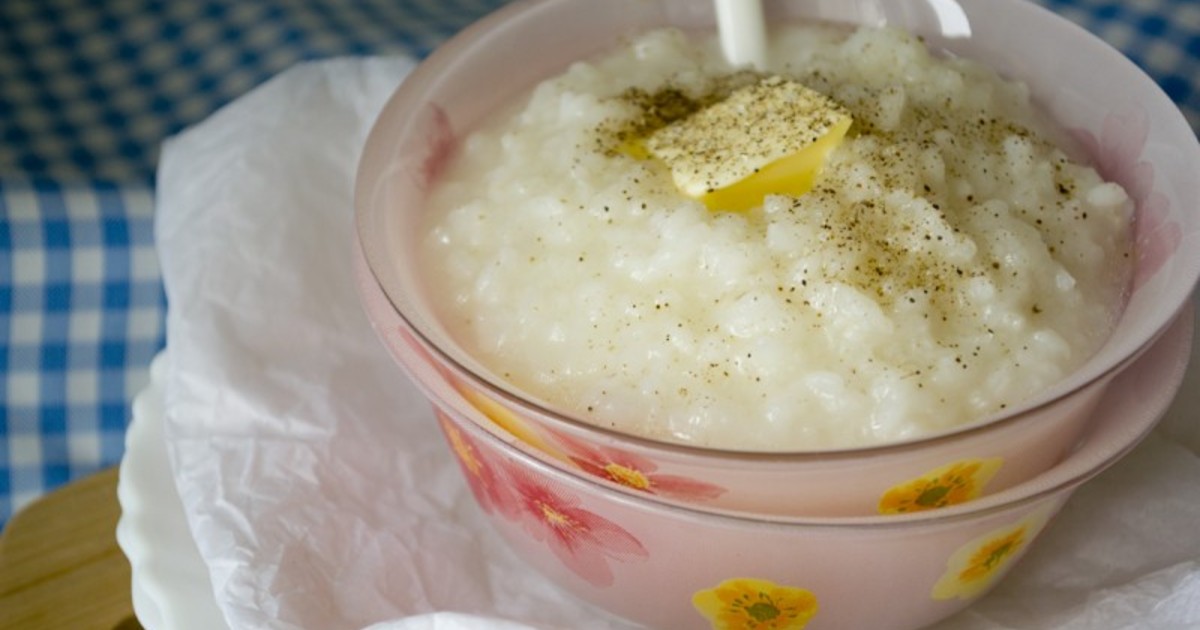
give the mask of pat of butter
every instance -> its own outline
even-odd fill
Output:
[[[760,205],[767,194],[802,195],[810,190],[828,155],[841,142],[852,122],[850,115],[833,100],[796,82],[779,77],[769,77],[757,83],[734,91],[726,98],[656,131],[645,140],[646,150],[670,168],[675,186],[685,194],[703,201],[710,209],[740,211]]]

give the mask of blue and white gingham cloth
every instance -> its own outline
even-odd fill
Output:
[[[119,461],[132,399],[146,381],[149,362],[164,341],[165,302],[152,236],[154,171],[161,140],[202,118],[298,61],[341,55],[425,54],[445,38],[508,0],[120,0],[0,0],[0,399],[0,526],[20,507],[49,490]],[[1200,129],[1200,0],[1035,0],[1106,39],[1144,68],[1174,98],[1196,129]]]
[[[5,0],[0,3],[0,175],[15,172],[41,178],[149,182],[153,176],[160,141],[299,61],[339,55],[425,54],[446,37],[501,4],[504,0],[262,0],[247,3],[234,0]]]
[[[1037,0],[1044,6],[1084,27],[1121,51],[1157,81],[1160,86],[1179,106],[1194,130],[1200,130],[1200,0]]]
[[[6,256],[0,262],[0,397],[4,402],[0,414],[0,515],[43,492],[120,460],[131,399],[145,384],[144,368],[163,344],[165,306],[160,274],[152,243],[152,198],[147,188],[126,190],[113,186],[64,187],[50,183],[0,183],[0,249]]]

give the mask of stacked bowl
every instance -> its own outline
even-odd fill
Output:
[[[618,616],[653,627],[916,628],[944,619],[989,590],[1025,552],[1074,490],[1132,449],[1164,413],[1182,380],[1191,344],[1190,295],[1200,274],[1200,183],[1192,176],[1200,155],[1194,133],[1166,95],[1127,59],[1088,33],[1025,0],[768,2],[772,21],[806,20],[899,27],[917,34],[933,49],[983,62],[1004,76],[1023,81],[1050,118],[1086,137],[1104,176],[1125,186],[1134,202],[1135,282],[1112,336],[1092,358],[1055,386],[1018,407],[939,433],[877,446],[805,452],[747,452],[662,442],[600,427],[549,407],[482,370],[438,321],[417,256],[433,168],[459,139],[546,78],[611,47],[622,37],[662,26],[713,30],[712,7],[692,0],[542,0],[513,4],[460,33],[422,63],[385,106],[367,141],[356,182],[359,288],[368,317],[391,354],[427,396],[480,507],[520,556],[578,597]]]

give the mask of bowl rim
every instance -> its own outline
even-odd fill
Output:
[[[649,494],[623,492],[605,485],[599,480],[581,473],[554,466],[522,450],[455,410],[448,412],[457,429],[467,431],[473,439],[483,440],[506,456],[560,484],[566,484],[576,490],[592,492],[631,508],[648,511],[660,510],[681,518],[761,527],[866,530],[906,529],[976,520],[1042,502],[1070,492],[1104,472],[1144,441],[1159,423],[1183,381],[1188,365],[1195,332],[1196,306],[1189,303],[1172,320],[1166,332],[1143,357],[1161,363],[1168,376],[1158,384],[1167,395],[1156,397],[1158,407],[1147,410],[1136,430],[1124,435],[1128,422],[1114,414],[1100,426],[1093,426],[1079,446],[1063,460],[1043,473],[1009,488],[974,500],[938,509],[900,514],[836,516],[773,514],[707,507],[664,500]]]
[[[1061,385],[1072,376],[1068,375],[1032,399],[1003,412],[989,414],[960,425],[900,439],[854,446],[781,450],[725,448],[625,432],[582,419],[571,412],[551,405],[488,373],[480,373],[446,350],[406,313],[388,289],[389,283],[379,274],[380,265],[388,265],[389,258],[374,241],[366,222],[370,204],[364,181],[367,160],[360,159],[355,180],[355,237],[362,249],[367,271],[392,309],[424,349],[436,357],[460,379],[512,410],[565,425],[572,430],[643,449],[674,455],[757,462],[854,459],[865,456],[890,454],[965,439],[1025,421],[1080,391],[1104,383],[1131,365],[1168,330],[1182,306],[1161,315],[1161,321],[1142,335],[1142,344],[1115,362],[1083,378],[1070,389]],[[553,9],[556,5],[577,0],[517,0],[489,13],[446,40],[421,61],[387,100],[367,134],[363,156],[384,142],[378,127],[388,111],[422,104],[421,92],[448,65],[455,63],[456,53],[485,39],[509,18]],[[1038,4],[1016,0],[986,0],[1004,2],[1036,14],[1060,28],[1070,29],[1106,51],[1153,84],[1152,80],[1126,56],[1093,33]],[[1159,97],[1171,100],[1159,87]],[[1200,268],[1193,275],[1200,277]]]

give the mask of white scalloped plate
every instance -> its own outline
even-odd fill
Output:
[[[126,453],[121,463],[117,492],[122,511],[116,534],[118,543],[130,561],[132,572],[132,596],[134,611],[141,624],[149,630],[221,630],[228,627],[216,604],[206,566],[191,535],[170,468],[163,435],[163,384],[168,358],[162,353],[152,362],[150,385],[134,399],[132,420],[126,434]]]

